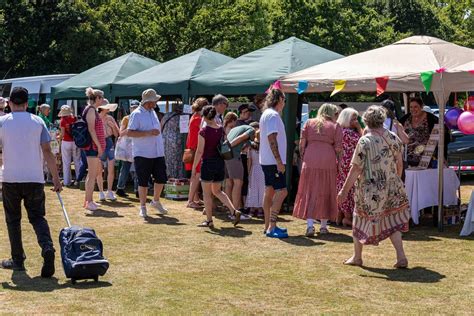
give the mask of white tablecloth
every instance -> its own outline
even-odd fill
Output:
[[[472,191],[468,208],[466,215],[465,220],[462,231],[461,230],[460,236],[468,236],[472,233],[474,232],[474,191]]]
[[[419,224],[419,211],[425,208],[438,205],[438,169],[414,170],[408,170],[407,168],[406,173],[405,186],[410,204],[412,219],[415,224]],[[458,202],[457,191],[460,185],[460,182],[454,170],[446,168],[444,171],[444,194],[443,192],[444,205],[456,205]]]

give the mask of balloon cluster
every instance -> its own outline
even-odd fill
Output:
[[[474,96],[469,96],[465,103],[464,107],[464,111],[459,108],[453,108],[446,112],[445,119],[445,124],[451,129],[458,129],[464,134],[474,134]]]

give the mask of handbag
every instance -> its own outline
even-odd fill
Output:
[[[185,149],[183,154],[183,158],[182,159],[183,163],[188,164],[192,164],[194,162],[195,150],[191,149]]]
[[[223,135],[220,142],[218,149],[219,152],[222,159],[226,160],[230,160],[234,158],[233,151],[229,141],[224,139],[224,135]]]
[[[115,159],[118,160],[132,162],[134,161],[132,151],[132,141],[131,137],[123,136],[118,138],[115,148]]]

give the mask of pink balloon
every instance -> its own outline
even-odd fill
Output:
[[[464,111],[459,117],[457,122],[458,128],[463,134],[474,134],[474,113],[470,111]]]

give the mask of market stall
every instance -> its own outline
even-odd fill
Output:
[[[283,90],[288,93],[299,93],[332,92],[332,96],[339,92],[377,92],[377,95],[387,92],[398,92],[421,91],[433,92],[440,109],[440,122],[444,121],[444,113],[445,105],[451,92],[474,90],[474,78],[472,65],[474,58],[474,49],[459,46],[433,37],[423,36],[413,36],[384,47],[353,55],[313,67],[282,77],[280,83]],[[439,154],[438,169],[438,204],[441,210],[443,203],[443,176],[444,156]],[[439,153],[444,152],[444,124],[439,125]],[[442,212],[439,212],[439,229],[442,229]]]

